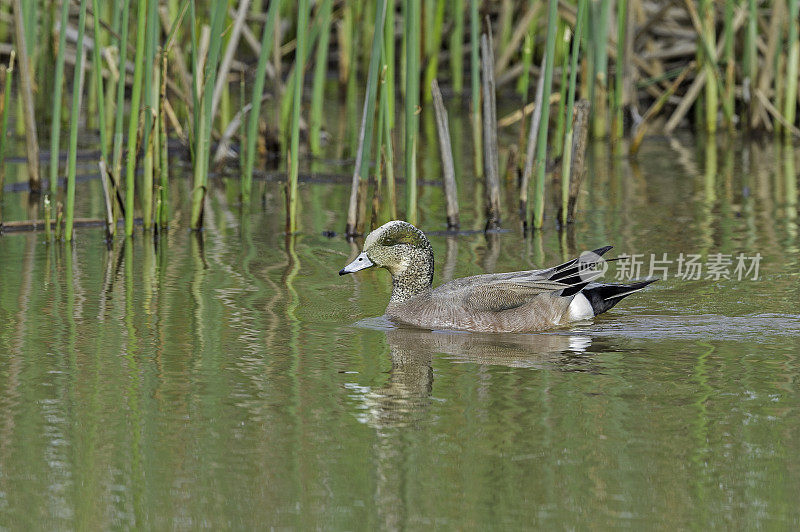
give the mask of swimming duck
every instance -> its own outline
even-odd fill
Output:
[[[411,224],[403,221],[390,221],[367,235],[362,252],[338,273],[344,275],[377,266],[387,269],[392,274],[392,293],[385,314],[393,322],[428,329],[446,329],[487,332],[535,332],[594,317],[610,309],[626,296],[643,288],[657,279],[650,279],[629,284],[604,284],[591,282],[603,273],[601,256],[612,246],[600,248],[557,266],[546,269],[471,276],[448,282],[434,289],[432,285],[434,268],[433,250],[425,234]]]

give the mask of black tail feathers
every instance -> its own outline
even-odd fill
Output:
[[[561,295],[566,297],[577,293],[583,289],[587,284],[600,276],[602,271],[593,269],[603,260],[598,258],[612,248],[612,246],[605,246],[592,251],[593,255],[586,257],[582,256],[569,261],[553,268],[548,280],[557,281],[571,286],[564,289]],[[594,263],[592,259],[598,259]]]
[[[659,279],[648,279],[648,280],[627,284],[612,284],[590,283],[581,291],[589,301],[596,316],[612,308],[620,301],[627,296],[642,289],[648,285]]]

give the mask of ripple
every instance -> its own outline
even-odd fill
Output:
[[[614,320],[604,319],[593,323],[589,326],[574,329],[584,334],[601,337],[617,337],[658,339],[686,339],[693,340],[705,338],[718,340],[754,342],[758,343],[800,335],[800,315],[782,314],[756,314],[741,316],[727,316],[715,314],[669,316],[661,315],[633,315]]]

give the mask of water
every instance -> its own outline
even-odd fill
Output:
[[[282,236],[283,200],[279,183],[258,182],[264,203],[241,215],[234,180],[216,180],[211,190],[202,239],[185,230],[188,206],[177,200],[176,225],[157,247],[141,235],[107,250],[98,229],[79,229],[74,246],[45,245],[41,234],[7,234],[0,238],[0,524],[9,529],[195,528],[458,529],[507,528],[796,528],[800,522],[800,388],[800,337],[796,152],[767,144],[702,145],[685,138],[647,141],[636,165],[595,146],[576,229],[562,236],[550,225],[538,238],[522,238],[514,217],[504,220],[505,234],[445,236],[442,190],[427,185],[421,191],[421,226],[430,232],[437,259],[436,284],[447,278],[551,265],[575,253],[612,242],[617,254],[667,255],[674,262],[681,254],[762,256],[758,280],[676,278],[675,262],[663,279],[596,320],[541,334],[489,335],[397,328],[380,317],[389,295],[388,273],[369,271],[342,278],[336,274],[358,248],[321,232],[343,228],[347,180],[301,185],[302,234],[293,239]],[[481,228],[480,192],[465,184],[460,191],[465,228]],[[78,205],[86,215],[103,213],[93,181]],[[6,199],[6,217],[33,217],[19,193]],[[435,152],[421,155],[428,176],[438,172]],[[175,198],[188,197],[188,181],[176,180]]]

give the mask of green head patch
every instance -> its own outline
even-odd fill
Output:
[[[391,221],[380,227],[368,235],[365,241],[364,250],[369,249],[375,246],[384,246],[389,247],[401,244],[406,244],[416,248],[425,248],[429,245],[427,239],[423,233],[412,225],[403,221]]]

